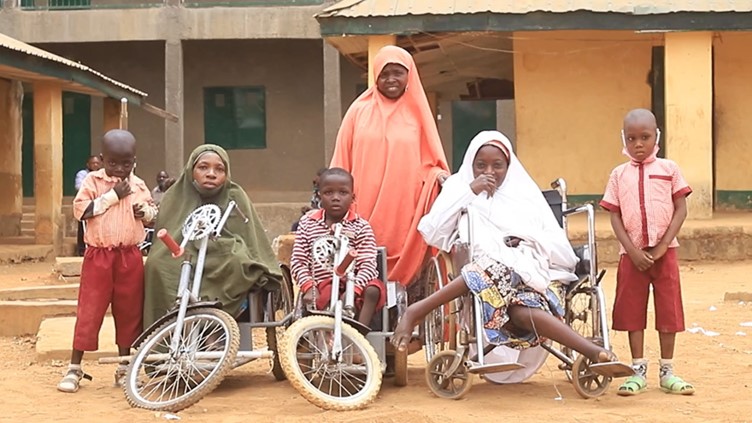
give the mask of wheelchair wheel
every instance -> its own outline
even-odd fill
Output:
[[[188,311],[185,317],[177,351],[170,350],[178,317],[173,318],[154,331],[141,345],[128,367],[124,389],[127,401],[133,407],[151,410],[176,412],[191,406],[215,389],[232,368],[239,348],[239,329],[234,319],[222,310],[210,308],[202,308]]]
[[[582,355],[579,355],[572,366],[572,381],[575,391],[582,397],[586,399],[594,398],[603,394],[608,388],[611,382],[611,378],[596,373],[591,370],[589,366],[591,364],[589,359]]]
[[[583,337],[601,345],[602,345],[602,336],[601,329],[597,321],[599,314],[599,305],[593,287],[586,283],[566,294],[565,305],[565,323]],[[561,351],[573,360],[577,359],[579,355],[577,352],[565,346],[561,346]],[[572,371],[568,369],[564,371],[568,379],[573,382]]]
[[[455,331],[454,316],[452,312],[453,301],[432,311],[424,320],[421,326],[426,359],[429,363],[436,354],[448,348],[452,348],[453,341],[455,337]],[[430,259],[428,263],[428,268],[426,274],[424,292],[424,298],[428,297],[444,287],[448,282],[447,275],[452,272],[452,266],[451,261],[445,253],[440,253],[439,255]]]
[[[464,363],[460,363],[456,370],[448,376],[444,374],[452,367],[456,360],[463,360],[454,350],[446,350],[437,353],[429,363],[426,369],[426,381],[431,391],[438,397],[448,399],[460,399],[465,396],[472,386],[472,374],[469,373]]]
[[[298,320],[286,330],[280,346],[280,362],[292,386],[309,402],[323,409],[342,411],[361,409],[370,404],[376,397],[380,389],[382,380],[382,368],[377,354],[365,337],[352,327],[346,324],[341,327],[343,350],[340,360],[331,360],[330,355],[331,341],[334,335],[335,321],[333,317],[312,315]]]
[[[289,269],[283,265],[281,267],[283,278],[279,291],[273,292],[269,295],[271,306],[268,310],[269,315],[268,317],[269,321],[280,321],[293,310],[292,280]],[[278,341],[282,334],[282,327],[266,327],[267,346],[274,354],[272,365],[272,373],[277,381],[282,381],[286,379],[286,375],[280,363]]]

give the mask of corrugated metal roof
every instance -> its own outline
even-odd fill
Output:
[[[143,98],[147,97],[146,93],[136,89],[118,81],[108,77],[103,74],[80,63],[74,62],[46,51],[12,38],[0,33],[0,47],[10,50],[41,58],[52,62],[56,62],[72,68],[80,70],[91,74],[111,85],[127,91]]]
[[[487,13],[510,14],[524,14],[534,12],[543,12],[562,13],[579,11],[608,12],[639,15],[662,14],[676,12],[752,12],[752,0],[601,0],[343,0],[323,10],[317,17],[348,17],[352,18],[401,16],[410,15],[442,15]]]

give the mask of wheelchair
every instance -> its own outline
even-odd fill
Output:
[[[488,362],[487,356],[497,346],[484,343],[482,307],[479,299],[473,293],[469,293],[435,310],[424,319],[423,326],[428,340],[426,378],[430,390],[438,397],[450,399],[460,399],[471,389],[473,373],[489,381],[497,383],[492,376],[526,367],[519,362]],[[563,179],[558,179],[543,193],[560,226],[567,232],[567,217],[586,212],[588,229],[587,244],[573,247],[579,261],[576,270],[577,281],[557,286],[557,293],[563,306],[565,323],[581,335],[606,349],[611,350],[607,321],[605,296],[600,283],[606,270],[598,271],[595,236],[595,210],[592,204],[569,208],[567,203],[566,184]],[[555,347],[550,340],[541,344],[543,349],[561,360],[559,368],[565,371],[576,392],[585,399],[601,396],[608,388],[612,378],[631,374],[631,368],[623,364],[613,364],[617,371],[611,377],[593,370],[604,364],[591,363],[589,359],[564,346]],[[451,253],[441,252],[432,259],[432,286],[436,291],[458,276],[461,267],[472,257],[471,243],[463,240],[455,243]],[[464,215],[462,220],[472,221]],[[472,234],[472,227],[467,233]]]
[[[252,289],[248,294],[245,310],[238,319],[223,311],[221,302],[199,299],[203,270],[208,244],[212,239],[222,235],[222,228],[232,212],[236,212],[248,223],[248,219],[237,209],[231,200],[224,212],[217,205],[209,204],[198,207],[187,218],[182,229],[183,241],[179,246],[163,228],[156,236],[168,246],[175,259],[183,257],[176,306],[146,329],[133,343],[136,353],[132,356],[99,359],[100,363],[128,362],[124,391],[126,399],[131,406],[150,410],[177,412],[193,405],[214,390],[232,369],[257,359],[272,359],[272,372],[278,380],[285,379],[276,354],[278,331],[286,326],[292,315],[292,294],[289,276],[285,277],[279,290]],[[254,348],[252,329],[266,330],[267,348]],[[200,246],[195,261],[183,251],[188,242],[198,242]]]
[[[138,248],[141,252],[143,256],[147,256],[153,243],[154,233],[154,228],[148,227],[144,228],[145,234],[145,238],[142,242],[137,245]]]
[[[334,236],[322,238],[314,243],[314,259],[328,261],[333,273],[332,293],[338,292],[339,275],[350,273],[346,281],[345,298],[344,302],[334,293],[328,310],[316,310],[303,305],[302,294],[298,294],[294,315],[294,321],[287,329],[280,344],[279,353],[281,365],[291,384],[309,402],[323,409],[343,411],[361,409],[369,405],[379,393],[384,373],[393,373],[395,386],[407,385],[407,352],[397,352],[389,342],[399,318],[407,307],[407,290],[399,283],[387,280],[386,248],[378,247],[377,264],[379,279],[386,282],[387,302],[380,313],[376,313],[368,327],[354,319],[353,299],[352,268],[347,262],[348,249],[346,236],[341,236],[335,228]]]

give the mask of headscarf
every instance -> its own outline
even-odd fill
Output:
[[[252,286],[261,286],[271,290],[279,288],[281,272],[255,209],[243,189],[231,180],[231,174],[229,156],[224,149],[216,145],[204,144],[193,150],[181,176],[166,192],[161,203],[155,226],[157,230],[165,228],[179,244],[182,240],[182,226],[187,216],[198,207],[204,204],[216,204],[224,211],[231,200],[237,202],[236,207],[250,220],[247,224],[236,211],[231,214],[224,227],[222,236],[209,242],[204,269],[201,292],[201,296],[222,301],[224,309],[232,314],[237,313],[245,299],[245,295]],[[148,325],[160,317],[173,305],[179,280],[181,260],[173,259],[164,243],[156,240],[150,250],[146,265],[146,290],[144,310],[144,326]],[[193,180],[193,169],[199,158],[209,152],[217,153],[224,163],[227,177],[225,183],[217,189],[200,193]],[[185,252],[196,257],[198,242],[189,242]]]
[[[629,154],[629,152],[626,146],[626,139],[625,134],[623,129],[621,132],[621,138],[623,146],[622,154],[630,158],[632,165],[646,164],[655,161],[660,148],[659,142],[660,142],[661,133],[659,128],[656,128],[656,142],[653,150],[650,156],[646,157],[644,160],[640,161],[637,160]]]
[[[418,272],[429,249],[416,229],[420,218],[430,207],[438,192],[437,178],[443,172],[448,172],[448,167],[438,131],[413,58],[406,50],[395,46],[386,46],[379,51],[373,62],[374,75],[378,76],[386,65],[394,63],[404,67],[408,70],[407,89],[396,101],[382,96],[375,83],[355,100],[348,110],[341,125],[330,167],[340,167],[351,172],[354,178],[355,210],[372,225],[379,245],[387,246],[389,279],[408,285]]]

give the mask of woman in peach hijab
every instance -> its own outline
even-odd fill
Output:
[[[419,220],[430,208],[438,192],[438,181],[448,177],[448,167],[437,128],[412,56],[404,49],[394,46],[385,46],[374,58],[375,83],[353,102],[345,116],[338,134],[331,166],[344,168],[354,175],[357,212],[372,224],[378,244],[387,248],[389,279],[408,286],[419,273],[428,248],[417,228]]]

